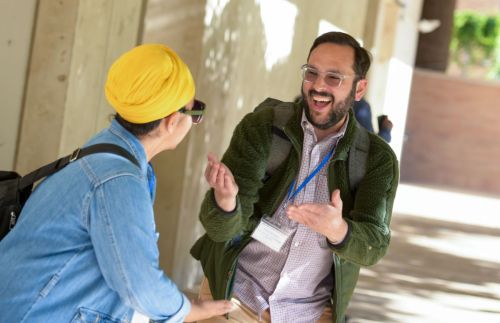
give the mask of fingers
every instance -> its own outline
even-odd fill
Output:
[[[303,204],[305,205],[295,206],[297,205],[292,205],[287,208],[287,214],[290,219],[304,225],[309,226],[314,219],[318,217],[318,215],[314,210],[313,212],[314,207],[310,208],[309,206],[314,206],[312,205],[307,205]]]
[[[318,215],[325,212],[325,210],[326,204],[302,204],[300,205],[295,205],[288,207],[291,209],[296,211],[297,212],[301,212],[309,214],[318,214]]]
[[[207,157],[208,161],[207,168],[206,166],[205,173],[205,177],[208,183],[211,187],[215,187],[216,185],[220,185],[220,183],[224,180],[223,178],[225,169],[220,165],[224,164],[220,163],[215,155],[211,153],[209,153]],[[221,171],[222,168],[222,173]]]
[[[332,193],[332,204],[312,204],[290,205],[287,209],[287,214],[290,219],[299,223],[305,225],[322,234],[324,230],[326,230],[328,225],[333,222],[338,222],[338,219],[342,219],[342,202],[338,189]]]
[[[210,152],[209,154],[208,152],[207,158],[209,162],[212,162],[217,163],[218,161],[218,159],[215,154],[214,154]]]
[[[201,305],[203,309],[210,313],[210,316],[223,315],[233,310],[234,304],[230,301],[224,300],[220,300],[218,301],[203,301]]]
[[[223,300],[225,301],[217,301],[218,313],[215,315],[222,315],[229,312],[233,310],[235,306],[234,305],[231,301]]]
[[[224,187],[232,187],[236,185],[234,181],[234,179],[230,174],[226,173],[224,176],[224,181],[223,183]]]
[[[224,182],[224,178],[226,174],[225,168],[222,166],[223,165],[219,163],[215,166],[217,173],[214,179],[217,187],[221,188],[225,187]]]
[[[340,196],[340,191],[341,190],[337,189],[332,192],[331,200],[332,204],[334,207],[339,209],[342,210],[343,203]]]
[[[382,127],[385,129],[391,129],[393,128],[393,124],[389,119],[385,119],[382,123]]]
[[[202,320],[208,319],[215,316],[223,315],[233,310],[233,304],[229,301],[224,300],[222,301],[215,301],[209,300],[203,301],[200,300],[196,301],[191,301],[191,310],[185,318],[185,322],[194,322]]]
[[[340,190],[337,189],[332,192],[331,199],[331,204],[327,204],[309,203],[297,205],[290,205],[287,210],[287,213],[294,214],[294,215],[301,214],[309,216],[321,216],[321,215],[331,211],[331,206],[338,210],[336,211],[341,211],[343,203],[340,196]]]
[[[205,177],[210,187],[214,188],[214,190],[218,191],[226,195],[226,191],[231,194],[237,193],[238,187],[230,170],[224,163],[220,162],[214,154],[210,153],[207,155],[208,162],[207,166],[205,170]]]
[[[209,185],[212,187],[216,186],[218,174],[219,174],[219,164],[215,164],[211,162],[208,163],[205,174],[205,177]]]

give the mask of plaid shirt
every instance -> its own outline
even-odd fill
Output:
[[[234,283],[234,290],[236,297],[260,316],[266,309],[270,310],[272,322],[313,322],[318,320],[329,301],[333,283],[333,279],[331,273],[333,262],[332,252],[325,237],[302,225],[288,219],[285,212],[289,198],[285,198],[273,216],[273,220],[283,227],[287,227],[292,232],[280,251],[276,252],[256,240],[252,240],[242,252],[239,257],[237,270]],[[339,132],[329,136],[318,142],[313,128],[303,113],[301,125],[304,131],[304,140],[301,164],[296,187],[315,169],[343,136],[347,127],[348,119]],[[293,202],[298,204],[307,203],[329,203],[331,198],[328,190],[327,175],[327,168],[325,165],[296,196]]]

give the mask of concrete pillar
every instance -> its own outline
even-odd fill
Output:
[[[432,32],[424,33],[420,33],[418,44],[415,66],[442,72],[446,72],[448,64],[450,49],[449,49],[452,36],[453,28],[454,12],[456,4],[456,0],[425,0],[423,4],[421,19],[431,21],[436,19],[439,23],[439,27]]]
[[[200,93],[200,84],[198,80],[200,65],[202,61],[202,42],[206,1],[194,0],[171,0],[167,1],[149,1],[146,8],[144,23],[143,43],[163,43],[176,51],[189,67],[197,86],[196,96],[203,100],[205,99]],[[171,276],[174,269],[174,258],[177,239],[182,239],[184,232],[177,230],[180,219],[181,202],[185,193],[187,201],[193,197],[188,188],[184,190],[186,176],[193,170],[187,160],[189,141],[191,134],[200,131],[199,126],[193,126],[191,133],[174,151],[165,151],[157,156],[152,160],[157,178],[157,195],[154,206],[157,231],[161,233],[158,242],[160,252],[160,265],[167,275]],[[183,250],[183,257],[189,257],[188,251]],[[189,214],[190,218],[197,219],[197,214]],[[214,107],[208,107],[209,115]],[[179,268],[179,270],[188,270],[191,268]],[[191,204],[199,202],[191,199]]]
[[[400,159],[402,149],[407,112],[418,38],[418,26],[423,0],[407,1],[407,2],[388,0],[382,0],[379,5],[375,36],[372,51],[374,58],[369,76],[369,81],[367,97],[372,107],[372,114],[375,119],[378,114],[387,114],[393,123],[391,146]]]
[[[67,82],[70,67],[73,41],[78,8],[78,2],[69,0],[65,1],[39,1],[33,37],[33,42],[25,97],[25,101],[19,136],[19,144],[17,154],[16,168],[22,173],[26,173],[42,165],[55,159],[59,156],[59,148],[67,91]]]
[[[31,45],[31,38],[37,1],[35,0],[19,1],[0,0],[0,68],[1,72],[0,83],[0,96],[2,100],[0,107],[0,113],[2,117],[0,119],[0,169],[5,170],[9,170],[13,169],[18,137],[18,131],[21,115],[24,97],[25,84]]]
[[[25,173],[75,149],[101,128],[108,124],[108,116],[111,112],[104,100],[103,87],[107,70],[112,61],[120,54],[137,44],[141,28],[143,1],[127,0],[98,1],[94,0],[63,0],[59,1],[41,0],[38,4],[26,93],[17,157],[16,167],[21,173]]]
[[[80,0],[75,28],[75,32],[70,69],[68,77],[68,88],[64,114],[62,133],[59,149],[60,153],[67,153],[72,151],[101,129],[109,125],[110,116],[114,112],[105,99],[104,86],[108,70],[114,60],[124,52],[137,45],[140,41],[140,34],[142,26],[144,0],[114,0],[110,1]]]

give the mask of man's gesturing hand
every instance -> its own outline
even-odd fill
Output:
[[[216,201],[220,208],[227,212],[233,211],[236,207],[236,197],[238,193],[238,187],[231,172],[228,167],[221,162],[220,163],[214,154],[210,153],[208,155],[208,163],[205,172],[205,177],[209,185],[213,188]]]
[[[287,209],[287,214],[289,218],[308,227],[317,232],[325,236],[333,243],[339,243],[345,238],[348,228],[347,224],[342,217],[342,201],[340,197],[340,192],[338,189],[332,192],[331,203],[327,204],[312,204],[290,205]]]

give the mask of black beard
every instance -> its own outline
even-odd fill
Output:
[[[337,103],[335,107],[335,98],[331,94],[324,92],[318,92],[314,90],[309,90],[309,94],[310,98],[313,94],[332,97],[332,101],[333,109],[332,108],[329,114],[328,119],[325,123],[318,123],[314,121],[311,115],[309,107],[305,95],[302,89],[302,98],[305,104],[305,109],[304,109],[307,120],[315,127],[319,129],[324,130],[328,129],[335,125],[342,120],[353,106],[355,98],[355,92],[356,88],[353,83],[350,93],[343,101]]]

